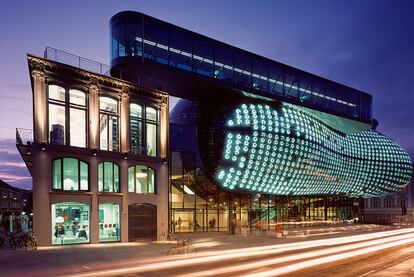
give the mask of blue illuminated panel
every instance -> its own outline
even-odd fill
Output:
[[[229,190],[237,190],[249,192],[279,195],[325,195],[346,194],[350,196],[376,196],[400,191],[409,181],[412,173],[411,160],[405,151],[390,139],[374,131],[369,130],[357,133],[345,134],[338,131],[327,125],[304,109],[290,104],[282,104],[279,109],[259,104],[243,104],[234,110],[226,120],[223,156],[214,176],[219,185]]]

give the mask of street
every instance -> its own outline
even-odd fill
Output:
[[[347,229],[343,233],[292,239],[280,239],[250,236],[246,237],[217,234],[193,235],[193,246],[197,248],[197,253],[182,254],[167,256],[166,251],[174,245],[165,243],[105,244],[100,247],[86,245],[82,247],[49,247],[30,252],[1,250],[0,255],[0,262],[5,265],[0,273],[3,276],[24,276],[30,271],[30,276],[77,276],[81,277],[94,276],[186,276],[190,277],[203,276],[341,276],[397,276],[414,276],[414,228],[397,229],[393,228],[379,231],[363,232],[351,232]],[[7,265],[7,260],[16,264],[16,268]]]

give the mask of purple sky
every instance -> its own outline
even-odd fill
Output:
[[[290,65],[370,93],[374,98],[374,117],[379,120],[379,131],[391,137],[405,148],[414,160],[414,85],[414,28],[414,1],[340,1],[251,1],[244,0],[231,1],[121,1],[98,1],[0,1],[0,8],[0,117],[0,178],[13,185],[25,188],[31,188],[31,179],[14,145],[15,127],[32,128],[32,106],[30,82],[25,53],[41,55],[45,46],[50,46],[104,63],[109,63],[109,32],[108,21],[113,14],[123,10],[136,10],[194,31]]]

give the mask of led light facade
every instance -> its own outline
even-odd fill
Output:
[[[367,197],[397,192],[409,182],[411,175],[411,161],[407,153],[398,145],[388,138],[372,130],[346,134],[335,129],[300,107],[284,103],[277,109],[264,104],[254,104],[243,104],[237,107],[225,119],[224,134],[224,146],[222,158],[214,174],[214,178],[220,186],[228,190],[237,190],[246,192],[296,196],[303,195],[329,195],[342,194]]]

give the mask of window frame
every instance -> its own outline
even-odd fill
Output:
[[[160,113],[160,109],[158,106],[144,103],[144,101],[140,101],[137,99],[134,100],[129,103],[129,125],[130,123],[129,138],[131,147],[130,148],[130,152],[133,154],[144,155],[150,157],[159,157],[160,155]],[[137,146],[132,146],[132,144],[131,121],[133,117],[131,116],[131,105],[136,104],[141,107],[141,117],[134,117],[137,122],[141,123],[141,145]],[[155,155],[148,155],[148,147],[147,138],[148,140],[147,132],[148,134],[147,125],[155,125],[156,133],[156,138]],[[155,109],[156,115],[156,120],[148,119],[147,116],[147,108]],[[133,150],[134,148],[138,148],[138,150]]]
[[[91,191],[90,178],[90,164],[87,162],[83,160],[72,157],[62,157],[54,159],[51,162],[51,173],[52,171],[51,178],[51,188],[53,191],[74,192],[89,192]],[[78,188],[78,190],[65,190],[64,187],[64,159],[73,159],[77,160],[78,183],[77,182]],[[88,189],[86,190],[82,190],[81,187],[81,162],[82,162],[87,165],[87,173]],[[54,173],[55,161],[57,161],[60,160],[61,167],[60,170],[60,188],[54,188]]]
[[[115,148],[113,143],[112,148],[113,149],[110,149],[109,138],[110,133],[109,128],[108,128],[106,136],[107,142],[106,148],[102,148],[101,141],[101,132],[99,129],[99,149],[105,151],[119,152],[120,150],[120,99],[108,94],[100,94],[98,98],[98,105],[99,115],[98,122],[100,127],[101,123],[101,115],[105,116],[108,120],[108,123],[111,117],[116,117],[117,121],[116,132],[117,130],[117,141],[115,146]],[[101,109],[101,98],[108,98],[116,101],[117,103],[117,111],[113,112]]]
[[[119,206],[118,207],[118,224],[117,222],[118,228],[118,239],[116,240],[102,240],[100,231],[98,236],[99,240],[99,243],[116,243],[121,241],[122,225],[122,217],[121,204],[116,202],[101,202],[99,203],[98,204],[98,231],[100,227],[100,223],[99,216],[100,206],[103,205],[110,204]]]
[[[128,193],[141,194],[152,194],[156,195],[157,194],[156,183],[156,170],[153,168],[147,165],[141,164],[136,164],[128,167]],[[149,192],[150,188],[149,183],[150,179],[148,175],[148,173],[146,178],[147,182],[146,181],[147,192],[137,192],[137,176],[136,178],[137,171],[137,167],[139,167],[140,166],[145,167],[148,169],[146,170],[151,169],[153,173],[153,192]],[[134,168],[134,174],[133,172],[134,180],[134,190],[133,192],[129,190],[130,186],[130,180],[129,171],[131,167]]]
[[[97,169],[98,175],[98,192],[101,193],[121,193],[121,179],[120,168],[118,164],[114,162],[110,161],[103,161],[99,163],[98,164],[98,171]],[[105,163],[109,163],[112,164],[112,192],[108,191],[105,191],[104,186],[105,188]],[[115,167],[117,167],[118,171],[118,191],[115,191]],[[99,184],[100,180],[100,176],[99,167],[102,163],[102,192],[100,189]]]
[[[46,113],[47,119],[47,133],[48,143],[52,144],[50,140],[50,105],[54,105],[56,106],[63,107],[65,111],[64,142],[63,144],[54,144],[57,145],[62,145],[74,147],[84,148],[88,148],[89,144],[88,137],[89,105],[89,101],[88,92],[86,89],[76,86],[65,86],[64,84],[56,82],[48,82],[46,90],[47,104],[47,109]],[[71,145],[71,132],[70,121],[71,115],[70,111],[72,108],[85,111],[85,146],[77,146]],[[84,93],[85,97],[85,106],[81,106],[76,104],[70,103],[70,90],[76,90]],[[50,98],[50,86],[56,86],[62,88],[64,91],[65,100],[63,101],[58,100]]]

